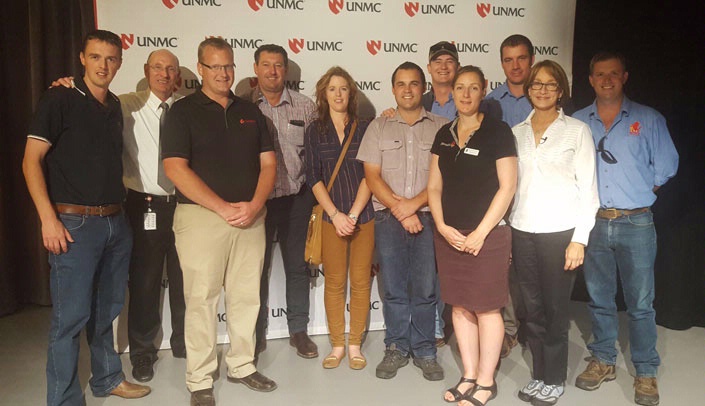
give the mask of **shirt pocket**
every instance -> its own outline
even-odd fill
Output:
[[[303,148],[304,144],[304,136],[305,130],[304,126],[300,126],[289,123],[287,125],[287,142],[292,145]]]
[[[418,170],[424,171],[428,172],[430,168],[431,152],[430,153],[433,143],[434,142],[422,141],[419,143],[418,164]]]
[[[382,170],[391,170],[398,169],[401,167],[403,156],[403,148],[402,150],[403,142],[399,139],[384,139],[379,142],[382,158]]]

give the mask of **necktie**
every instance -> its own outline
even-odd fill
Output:
[[[161,113],[159,123],[159,146],[158,169],[158,176],[157,181],[158,185],[164,189],[167,193],[172,194],[174,193],[174,186],[172,182],[168,178],[165,173],[163,165],[161,158],[162,148],[162,139],[164,132],[164,128],[169,107],[168,103],[164,102],[160,103]]]

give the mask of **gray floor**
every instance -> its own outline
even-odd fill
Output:
[[[306,360],[296,356],[285,339],[271,340],[259,364],[259,370],[277,382],[280,388],[270,394],[253,392],[241,385],[226,382],[222,356],[225,346],[220,346],[221,362],[220,377],[214,386],[218,405],[435,405],[445,404],[441,398],[444,389],[456,383],[459,377],[459,359],[455,350],[455,340],[439,350],[439,359],[446,372],[445,381],[429,382],[424,380],[419,369],[410,364],[389,381],[374,377],[374,368],[383,356],[383,332],[371,332],[362,347],[370,365],[362,371],[352,371],[344,361],[336,370],[323,370],[320,365],[322,358]],[[0,405],[40,405],[45,403],[45,384],[46,340],[50,308],[31,307],[17,314],[0,318]],[[686,331],[674,331],[659,327],[658,347],[662,360],[659,376],[661,405],[705,405],[705,328],[692,328]],[[585,367],[585,343],[590,333],[589,315],[584,303],[573,303],[570,310],[574,317],[570,337],[568,384],[559,404],[575,406],[612,405],[633,405],[633,367],[625,365],[624,355],[628,356],[626,327],[620,333],[617,379],[594,392],[586,392],[572,386],[575,378]],[[142,399],[127,401],[115,397],[97,398],[87,395],[87,405],[189,405],[189,394],[184,385],[185,360],[173,358],[168,351],[160,351],[154,379],[150,383],[153,393]],[[529,378],[530,352],[518,347],[503,361],[497,377],[499,395],[490,405],[527,405],[516,397],[516,392]],[[89,374],[89,356],[84,342],[81,350],[79,375],[86,390]],[[327,336],[316,336],[315,340],[323,356],[329,348]],[[128,355],[122,355],[124,372],[131,379]],[[626,325],[625,314],[620,314],[622,327]]]

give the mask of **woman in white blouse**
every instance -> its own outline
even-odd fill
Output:
[[[561,106],[569,97],[570,88],[565,72],[557,62],[546,60],[534,65],[523,89],[534,109],[527,119],[513,128],[517,146],[519,166],[517,191],[510,217],[512,231],[513,259],[527,312],[526,325],[527,339],[533,360],[533,377],[518,394],[521,399],[536,405],[554,405],[563,393],[567,372],[569,319],[567,309],[575,276],[574,270],[583,264],[585,248],[599,205],[595,167],[595,149],[590,130],[587,125],[564,114]]]

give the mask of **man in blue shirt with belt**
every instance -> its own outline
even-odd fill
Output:
[[[654,264],[657,246],[653,217],[650,207],[656,200],[656,191],[677,173],[678,155],[668,131],[664,117],[653,109],[631,101],[623,94],[623,87],[628,78],[624,57],[616,53],[603,52],[594,56],[590,63],[590,83],[596,94],[596,101],[573,115],[590,126],[597,149],[597,169],[600,204],[595,225],[590,236],[584,266],[586,284],[591,300],[589,306],[592,318],[593,342],[587,346],[593,357],[585,371],[576,378],[576,386],[585,390],[596,390],[603,381],[615,380],[616,351],[615,344],[618,334],[617,307],[615,301],[618,274],[621,281],[629,319],[630,347],[632,361],[636,371],[635,386],[635,403],[642,405],[657,405],[659,401],[656,377],[660,359],[656,349],[657,334],[653,304],[654,296]]]

